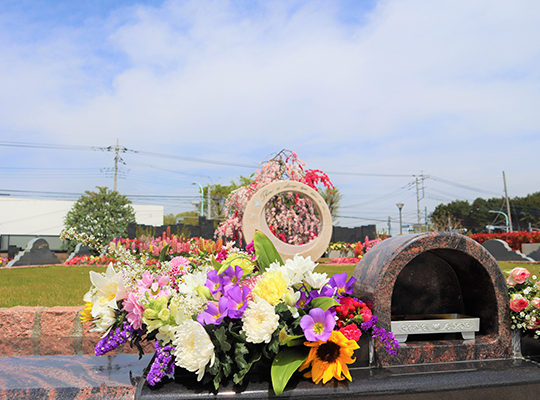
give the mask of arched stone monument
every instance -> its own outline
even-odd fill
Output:
[[[245,210],[243,218],[243,231],[244,237],[247,243],[253,240],[256,229],[263,232],[272,242],[284,260],[293,258],[296,254],[306,257],[311,256],[312,261],[315,261],[322,256],[327,249],[332,235],[332,219],[328,206],[320,194],[310,187],[302,183],[294,181],[278,181],[263,187],[257,191],[248,203]],[[288,192],[296,192],[311,200],[319,216],[319,220],[321,225],[317,238],[303,245],[293,245],[285,243],[275,237],[268,227],[264,213],[265,206],[274,196]]]

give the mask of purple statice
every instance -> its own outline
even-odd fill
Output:
[[[155,346],[156,353],[154,359],[154,361],[149,371],[146,379],[149,385],[153,386],[160,381],[165,375],[169,375],[174,373],[174,366],[173,357],[171,353],[174,349],[174,347],[169,345],[167,346],[161,347],[158,340],[156,341]]]
[[[105,336],[100,339],[95,348],[95,352],[96,356],[100,356],[110,351],[115,349],[122,344],[125,343],[132,338],[136,330],[133,326],[126,321],[124,321],[122,325],[114,329],[109,330],[109,331]]]
[[[397,350],[400,346],[392,332],[388,332],[383,328],[379,328],[373,325],[373,335],[377,337],[385,346],[387,352],[392,355],[397,355]]]
[[[362,323],[361,322],[360,329],[363,331],[367,331],[375,325],[378,319],[379,318],[375,315],[372,315],[372,316],[369,320]]]

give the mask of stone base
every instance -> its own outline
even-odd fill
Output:
[[[270,397],[294,399],[356,399],[415,400],[440,400],[469,399],[473,400],[530,399],[537,399],[540,388],[540,363],[521,359],[478,361],[401,366],[380,368],[360,367],[351,369],[352,382],[334,380],[326,385],[316,385],[298,375],[292,378],[285,392],[279,396],[275,396],[266,377],[254,376],[249,383],[240,388],[225,384],[217,393],[211,391],[213,387],[206,387],[197,382],[194,374],[186,374],[176,378],[166,380],[154,388],[149,387],[145,380],[140,380],[135,399],[157,399],[161,400],[176,399],[195,399],[199,400],[214,399],[218,396],[233,396],[237,395],[243,399],[265,399]]]

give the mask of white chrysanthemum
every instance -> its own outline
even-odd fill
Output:
[[[279,316],[276,314],[273,306],[265,300],[257,297],[255,301],[250,301],[242,317],[243,326],[243,330],[246,334],[246,341],[253,343],[269,343],[274,332],[279,327]]]
[[[304,280],[314,289],[319,289],[326,285],[329,281],[330,279],[326,273],[306,272]]]
[[[305,258],[296,254],[293,259],[288,259],[283,267],[282,272],[286,280],[290,282],[289,286],[291,286],[300,283],[304,280],[305,274],[309,272],[313,272],[317,264],[311,261],[311,255]]]
[[[214,346],[208,334],[201,324],[192,320],[187,320],[176,329],[175,338],[173,342],[175,349],[174,354],[176,358],[176,365],[186,369],[191,372],[196,372],[198,381],[202,380],[206,367],[210,362],[210,366],[214,365],[215,357]]]

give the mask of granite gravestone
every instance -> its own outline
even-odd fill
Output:
[[[483,243],[482,246],[486,248],[493,256],[497,261],[521,261],[532,262],[536,261],[533,258],[525,256],[524,254],[517,250],[515,251],[511,249],[507,242],[499,239],[492,239]]]
[[[56,256],[49,248],[48,242],[42,238],[35,238],[30,241],[24,251],[18,253],[13,260],[8,263],[7,267],[26,265],[42,265],[59,264],[60,260]]]
[[[382,366],[511,358],[511,348],[509,314],[509,299],[504,275],[495,260],[485,248],[470,238],[455,233],[439,232],[400,236],[382,241],[367,252],[358,264],[354,272],[356,280],[354,294],[363,300],[372,303],[374,313],[379,319],[378,326],[392,331],[392,323],[413,316],[415,321],[409,325],[407,331],[398,333],[410,333],[409,337],[399,350],[397,356],[389,356],[380,342],[376,342],[375,352],[376,356],[375,363]],[[440,333],[424,335],[424,331],[430,332],[430,326],[422,320],[431,321],[433,315],[444,315],[448,318],[454,318],[458,315],[479,320],[479,330],[473,340],[466,340],[452,328],[467,322],[450,320],[446,323],[439,323]],[[470,328],[464,326],[463,333]]]

